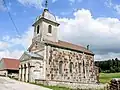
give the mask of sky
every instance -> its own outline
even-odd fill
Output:
[[[67,41],[76,44],[84,46],[90,45],[90,50],[94,52],[95,54],[95,60],[105,60],[115,58],[120,58],[120,19],[119,21],[120,15],[120,0],[48,0],[48,5],[49,11],[55,15],[57,19],[57,20],[60,24],[59,28],[58,37],[61,40]],[[20,58],[24,51],[28,50],[27,49],[31,44],[32,39],[33,35],[33,31],[34,27],[32,27],[33,22],[34,23],[37,16],[40,16],[43,11],[45,2],[45,0],[5,0],[6,4],[6,6],[3,1],[4,0],[0,0],[0,58],[6,57],[11,58]],[[10,12],[12,18],[18,30],[17,32],[9,16],[8,12]]]

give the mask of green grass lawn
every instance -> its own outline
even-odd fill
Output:
[[[109,81],[113,78],[120,78],[120,73],[100,73],[100,82],[102,83],[106,83],[111,82]]]

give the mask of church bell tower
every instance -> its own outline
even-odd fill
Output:
[[[58,42],[57,31],[58,33],[58,27],[60,24],[56,21],[56,17],[52,14],[50,13],[48,8],[48,4],[47,0],[46,0],[45,7],[45,8],[42,14],[36,18],[36,20],[34,24],[33,23],[34,29],[34,33],[33,42],[38,42],[47,41]]]

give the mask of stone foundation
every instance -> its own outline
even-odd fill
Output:
[[[94,83],[89,84],[77,83],[73,82],[75,83],[66,82],[52,81],[48,81],[42,80],[44,81],[36,81],[36,84],[42,84],[50,86],[58,86],[65,87],[73,89],[79,89],[92,90],[108,90],[108,86],[109,88],[108,84],[94,84],[96,83],[92,84]]]

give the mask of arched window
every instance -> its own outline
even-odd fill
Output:
[[[39,30],[40,28],[38,24],[37,29],[37,34],[39,34]]]
[[[62,68],[63,62],[61,60],[59,63],[59,74],[62,74]]]
[[[70,62],[69,69],[70,67],[70,73],[72,73],[73,69],[72,71],[73,67],[73,62]]]
[[[83,59],[83,69],[84,79],[85,77],[85,63]]]
[[[83,59],[83,72],[85,75],[85,64]]]
[[[81,74],[81,63],[78,63],[79,74],[80,72]]]
[[[50,33],[51,35],[52,31],[52,26],[50,24],[48,27],[48,33]]]

